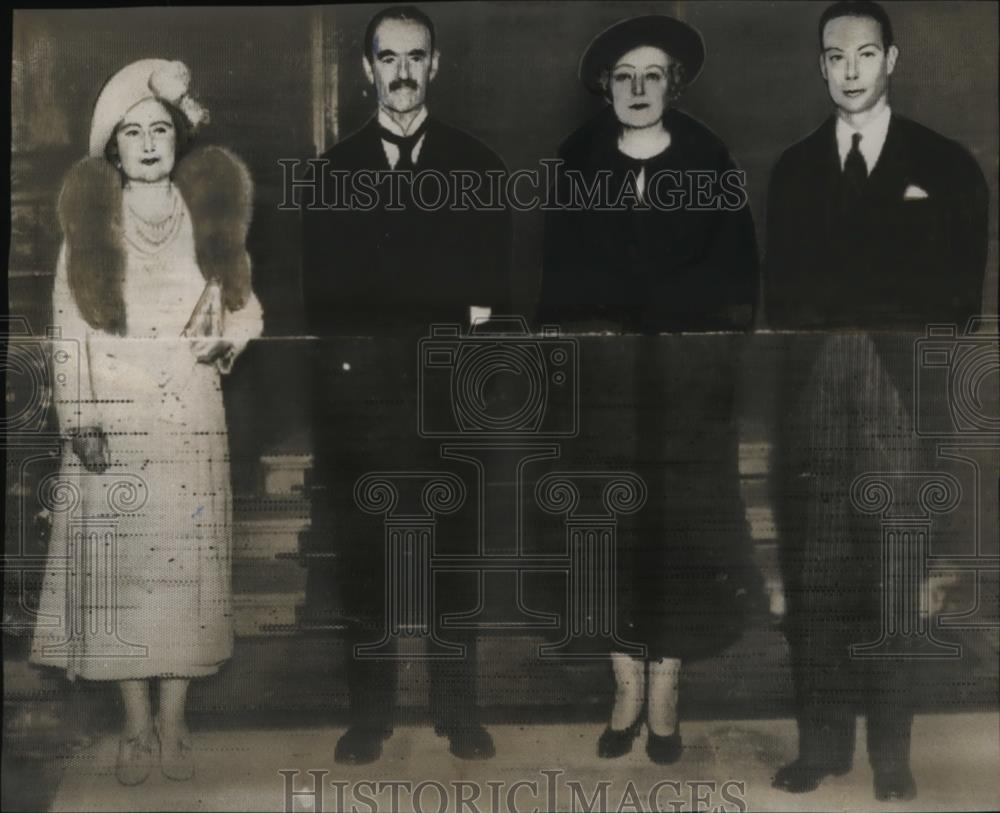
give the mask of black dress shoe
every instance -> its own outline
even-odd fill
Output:
[[[608,726],[601,735],[598,741],[598,756],[602,758],[618,758],[630,752],[632,748],[633,742],[641,727],[642,720],[641,715],[627,729],[617,730]]]
[[[370,763],[378,760],[382,754],[382,744],[392,733],[392,728],[377,728],[357,726],[351,726],[341,737],[336,744],[334,758],[337,763],[358,765]]]
[[[683,749],[682,739],[678,728],[672,735],[661,736],[649,731],[646,746],[646,752],[652,762],[663,765],[672,764],[680,759]]]
[[[844,763],[835,765],[827,764],[815,764],[798,759],[779,769],[772,781],[772,787],[792,793],[802,793],[815,790],[824,778],[831,775],[838,776],[844,775],[850,771],[851,765]]]
[[[495,754],[495,747],[491,734],[481,725],[477,724],[462,726],[453,726],[442,724],[435,724],[435,733],[439,736],[446,736],[449,740],[449,752],[457,758],[468,760],[483,760],[492,758]]]
[[[917,791],[914,779],[908,767],[887,770],[876,770],[874,774],[874,789],[876,799],[880,801],[909,801],[916,797]]]

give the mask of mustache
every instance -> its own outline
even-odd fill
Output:
[[[420,87],[417,81],[409,78],[402,78],[391,80],[388,86],[389,91],[392,92],[396,91],[405,87],[412,90],[416,90]]]

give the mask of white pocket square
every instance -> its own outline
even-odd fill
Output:
[[[903,200],[917,200],[926,199],[930,196],[927,191],[921,187],[910,183],[906,188],[903,195]]]

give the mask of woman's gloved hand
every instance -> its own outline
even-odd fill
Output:
[[[103,473],[109,466],[110,460],[107,437],[100,427],[87,427],[76,432],[72,437],[72,449],[88,472],[95,473]]]
[[[207,338],[196,340],[192,342],[192,349],[199,363],[207,364],[211,364],[218,360],[223,359],[233,351],[234,347],[232,342],[221,338]]]

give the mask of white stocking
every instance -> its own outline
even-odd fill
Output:
[[[682,661],[674,658],[665,658],[649,663],[648,721],[650,729],[656,735],[665,736],[675,733],[677,726],[677,710],[679,690],[679,675]]]
[[[629,727],[640,715],[645,696],[645,664],[642,658],[635,658],[623,653],[613,652],[611,658],[616,684],[615,698],[610,724],[612,729],[621,731]]]

